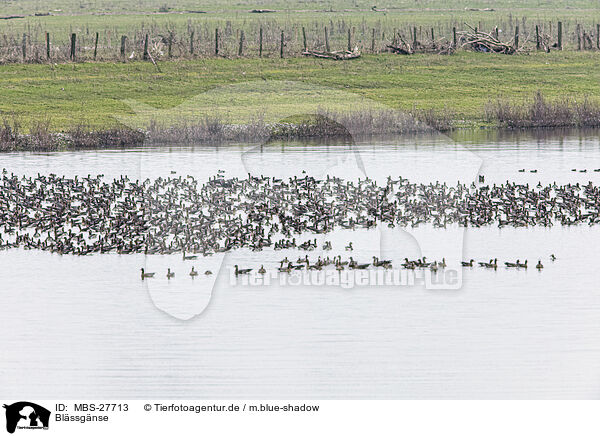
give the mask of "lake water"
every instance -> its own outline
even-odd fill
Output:
[[[306,253],[294,250],[251,252],[246,250],[184,262],[180,256],[102,255],[78,257],[17,249],[0,251],[0,379],[3,398],[103,399],[190,398],[273,398],[592,399],[600,399],[600,289],[598,277],[600,229],[586,225],[567,228],[556,225],[551,228],[438,228],[342,230],[318,238],[333,242],[332,252],[310,252],[310,257],[348,255],[343,248],[352,240],[356,260],[369,262],[373,256],[392,259],[397,264],[406,257],[447,258],[448,268],[459,273],[456,289],[434,289],[426,285],[350,287],[280,284],[276,279],[268,286],[253,286],[231,276],[231,266],[275,268],[285,255],[294,260]],[[478,174],[484,174],[486,183],[520,182],[534,184],[600,182],[600,144],[598,131],[529,133],[459,132],[452,138],[441,135],[364,140],[355,145],[306,143],[209,147],[157,147],[132,150],[1,154],[0,166],[15,174],[104,175],[108,180],[125,174],[134,179],[193,175],[203,181],[225,169],[227,177],[246,177],[248,172],[279,177],[307,174],[322,178],[329,174],[351,179],[369,177],[380,181],[400,175],[416,182],[476,183]],[[528,259],[531,266],[542,259],[544,270],[460,268],[460,259],[506,261]],[[214,275],[192,278],[187,275],[192,264],[201,272],[210,269]],[[157,272],[157,278],[141,281],[139,267]],[[177,273],[170,281],[165,277],[167,266]],[[570,169],[588,169],[584,174]]]

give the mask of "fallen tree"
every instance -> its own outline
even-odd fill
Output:
[[[431,40],[427,42],[416,42],[412,45],[407,42],[399,32],[394,39],[394,41],[386,46],[388,50],[396,54],[411,55],[418,52],[421,53],[449,54],[453,53],[455,49],[452,44],[452,43],[443,38],[436,40]]]
[[[492,33],[488,33],[482,32],[467,25],[472,30],[459,32],[460,36],[459,40],[462,48],[469,48],[474,51],[481,52],[491,52],[505,54],[515,54],[518,50],[514,45],[512,40],[507,43],[500,41],[497,36]]]
[[[357,58],[361,56],[361,53],[356,46],[355,49],[351,51],[347,50],[341,51],[319,51],[306,49],[302,54],[305,56],[310,56],[320,58],[330,59],[337,60],[348,60]]]

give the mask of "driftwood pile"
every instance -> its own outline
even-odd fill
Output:
[[[347,50],[341,51],[319,51],[307,49],[301,53],[305,56],[310,56],[319,58],[323,58],[335,60],[348,60],[357,58],[361,56],[361,53],[356,46],[352,51]]]
[[[468,26],[472,29],[468,31],[459,32],[460,36],[459,40],[462,48],[468,48],[478,52],[491,52],[505,54],[515,54],[518,50],[512,41],[506,43],[499,40],[497,35],[493,33],[488,33],[482,32]]]
[[[413,42],[412,45],[406,41],[400,33],[398,33],[391,44],[386,45],[388,50],[396,54],[411,55],[418,52],[423,53],[450,54],[454,52],[454,48],[452,44],[444,38],[437,40],[432,40],[424,43],[419,41]]]

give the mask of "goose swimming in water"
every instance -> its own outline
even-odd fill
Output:
[[[194,277],[198,275],[198,273],[195,269],[193,266],[189,274],[190,276]]]
[[[279,272],[283,272],[287,273],[291,272],[292,268],[292,265],[289,261],[285,267],[283,265],[278,268]]]
[[[265,274],[266,272],[266,270],[262,264],[258,271],[259,274]]]
[[[154,277],[155,273],[153,272],[151,273],[145,272],[144,268],[141,268],[141,275],[142,281],[145,278],[150,278]]]
[[[452,186],[442,183],[412,183],[404,178],[390,179],[382,186],[370,178],[353,183],[333,176],[320,180],[307,176],[287,180],[249,175],[247,179],[214,177],[204,184],[190,176],[135,180],[123,176],[107,182],[101,177],[67,178],[54,175],[18,176],[4,172],[0,176],[0,249],[23,248],[81,256],[98,253],[182,255],[185,261],[199,258],[187,252],[208,255],[242,249],[259,250],[297,248],[295,238],[307,234],[329,233],[341,229],[372,228],[379,225],[404,228],[429,224],[439,227],[455,224],[461,227],[508,226],[514,227],[600,225],[600,212],[597,206],[600,196],[600,185],[575,183],[532,186],[508,182],[491,186],[459,184]],[[308,250],[316,249],[316,242],[312,239],[302,244]],[[420,259],[414,266],[424,268],[431,265]],[[275,235],[282,235],[279,241],[270,240]],[[345,248],[351,252],[354,246],[350,242]],[[328,241],[323,244],[323,249],[330,248]],[[436,267],[443,267],[443,259]]]
[[[473,267],[474,261],[474,259],[472,259],[468,262],[462,261],[461,263],[463,267]]]
[[[169,279],[175,276],[175,273],[171,272],[171,270],[169,267],[167,273],[166,277]]]
[[[253,269],[239,269],[238,265],[235,265],[235,275],[238,276],[236,275],[248,274]]]
[[[393,262],[390,260],[381,260],[381,261],[375,256],[373,256],[373,265],[377,267],[384,267],[391,264]]]
[[[183,251],[183,260],[193,260],[198,259],[196,258],[199,256],[195,255],[186,256],[185,251]]]
[[[539,260],[536,266],[537,269],[540,270],[544,268],[543,264],[542,264],[541,260]]]

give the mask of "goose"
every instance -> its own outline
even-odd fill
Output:
[[[145,272],[144,268],[141,268],[141,275],[142,281],[145,278],[153,278],[155,274],[154,272],[150,273],[149,272]]]
[[[517,171],[523,173],[527,170],[524,169],[520,169]]]
[[[212,271],[208,270],[206,270],[204,274],[208,276],[208,275],[212,275]]]
[[[353,266],[350,267],[353,269],[362,269],[360,270],[367,269],[371,264],[369,263],[359,264],[355,262]]]
[[[543,264],[542,264],[541,260],[539,260],[536,266],[537,269],[540,270],[544,268]]]
[[[390,260],[381,260],[381,261],[375,256],[373,256],[373,265],[377,267],[383,267],[387,265],[391,264],[392,261]]]
[[[506,267],[511,268],[516,268],[520,264],[520,260],[518,258],[516,262],[516,263],[509,262],[505,262]]]
[[[190,276],[194,277],[198,275],[198,273],[194,268],[193,266],[189,274]]]
[[[497,267],[497,259],[490,259],[490,261],[486,263],[487,262],[480,262],[480,265],[486,268],[491,269],[496,269]]]
[[[307,260],[306,266],[308,270],[322,270],[322,266],[318,263],[311,265]]]
[[[198,256],[196,255],[192,255],[186,256],[185,251],[183,251],[183,260],[193,260],[197,259]]]
[[[471,259],[469,262],[461,261],[462,266],[465,267],[473,267],[474,261],[474,259]]]
[[[292,266],[291,263],[288,262],[286,266],[284,268],[283,265],[278,268],[279,272],[284,272],[288,273],[292,270]]]
[[[345,250],[348,251],[353,251],[353,244],[354,243],[350,242],[349,243],[346,247],[345,245]]]
[[[519,263],[519,261],[517,261],[517,267],[520,268],[525,268],[526,270],[528,262],[526,259],[524,263]]]
[[[266,271],[263,265],[262,264],[258,271],[259,274],[265,274],[266,272]]]
[[[349,261],[342,261],[341,259],[341,255],[338,255],[336,263],[340,265],[344,266],[349,264]]]
[[[238,265],[235,265],[235,275],[248,274],[253,269],[239,269]]]
[[[175,276],[175,273],[171,272],[171,270],[169,267],[167,273],[166,277],[169,279]]]
[[[557,259],[555,255],[553,254],[551,254],[550,257],[551,261],[553,261],[553,262]]]
[[[489,262],[481,261],[483,262],[478,262],[479,266],[482,267],[486,267],[487,265],[491,265],[493,263],[493,259],[490,259]]]

